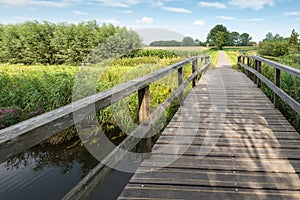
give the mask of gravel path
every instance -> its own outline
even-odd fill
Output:
[[[219,56],[218,60],[217,67],[229,67],[233,66],[231,64],[226,57],[225,53],[223,51],[219,51]]]

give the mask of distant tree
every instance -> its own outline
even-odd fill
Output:
[[[215,36],[215,46],[220,50],[222,50],[226,43],[226,33],[224,32],[217,32]]]
[[[291,46],[295,46],[299,44],[299,35],[293,28],[292,33],[288,40],[288,44]]]
[[[285,38],[279,35],[278,33],[274,35],[270,32],[266,34],[265,39],[262,40],[265,41],[269,41],[280,42],[285,41]]]
[[[220,24],[219,24],[210,30],[210,31],[207,37],[207,41],[209,44],[210,45],[215,45],[219,47],[217,48],[221,48],[226,45],[230,44],[230,34],[226,27]]]
[[[237,32],[231,32],[230,35],[230,42],[231,40],[230,44],[234,46],[239,46],[241,42],[240,41],[240,34]]]
[[[196,46],[200,46],[201,42],[199,39],[195,39],[194,43],[195,43]]]
[[[195,46],[195,43],[193,38],[191,37],[184,37],[182,41],[181,46]]]
[[[160,47],[167,46],[181,46],[181,42],[173,40],[169,40],[171,41],[154,41],[149,44],[149,46],[156,46]]]
[[[262,41],[272,41],[274,36],[273,35],[271,32],[268,32],[266,35],[264,40]]]
[[[240,45],[243,46],[249,46],[250,44],[250,42],[252,38],[253,37],[249,37],[251,36],[247,33],[244,33],[240,35],[240,39],[241,41]]]

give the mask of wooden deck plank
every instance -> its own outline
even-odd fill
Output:
[[[209,70],[185,100],[184,104],[174,116],[153,148],[152,155],[143,162],[118,199],[260,199],[300,199],[300,138],[299,134],[273,105],[271,101],[244,74],[225,67],[215,69]]]
[[[198,199],[209,199],[213,200],[228,199],[244,199],[248,200],[259,199],[265,199],[288,200],[298,200],[300,197],[299,191],[275,190],[249,189],[234,188],[220,187],[206,187],[184,186],[177,185],[147,184],[128,184],[122,194],[119,198],[120,200],[127,199],[137,199],[141,200],[146,199],[191,199],[191,200]]]

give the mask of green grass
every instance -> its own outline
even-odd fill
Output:
[[[185,59],[180,57],[168,58],[147,57],[143,60],[138,58],[124,58],[113,62],[109,65],[103,66],[99,65],[80,68],[71,66],[46,66],[36,65],[32,66],[16,65],[0,65],[0,129],[7,127],[19,122],[40,114],[63,106],[70,103],[74,100],[82,98],[98,92],[107,90],[117,85],[142,76]],[[138,104],[137,91],[135,93],[117,103],[102,110],[97,113],[97,120],[105,131],[108,132],[110,138],[116,138],[124,136],[120,129],[122,127],[129,131],[133,129],[138,123]],[[151,112],[166,99],[177,87],[177,72],[175,72],[150,85],[151,99]],[[175,102],[165,114],[164,118],[168,120],[162,120],[160,127],[163,127],[175,112],[178,106]],[[71,128],[62,133],[63,137],[71,139],[75,129]],[[192,73],[192,66],[190,64],[184,67],[184,77],[186,78]],[[191,89],[191,85],[186,89],[185,94]],[[119,119],[119,125],[115,122]],[[56,145],[57,141],[52,140]],[[61,138],[56,139],[61,141]]]
[[[219,55],[219,51],[217,49],[213,48],[212,48],[208,50],[208,54],[210,55],[212,63],[212,67],[216,67],[218,62]]]

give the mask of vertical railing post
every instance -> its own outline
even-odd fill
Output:
[[[149,85],[139,90],[138,91],[139,109],[139,122],[141,123],[148,119],[150,115],[150,94]],[[151,137],[147,137],[148,133],[146,136],[146,138],[141,139],[141,140],[138,147],[141,153],[146,153],[151,152],[151,148],[152,142]]]
[[[242,61],[241,59],[242,64],[245,64],[245,58],[246,57],[242,56]],[[242,71],[245,72],[245,70],[242,66]]]
[[[280,71],[279,69],[275,69],[274,82],[276,86],[280,88]],[[279,103],[280,99],[278,95],[274,93],[274,106],[275,108],[279,108]]]
[[[258,62],[254,57],[254,65],[255,71],[258,71]],[[254,73],[254,83],[257,84],[258,83],[258,79],[256,75]]]
[[[262,62],[257,60],[257,70],[259,74],[261,74],[261,70]],[[257,76],[257,87],[260,88],[261,86],[261,81]]]
[[[251,67],[250,58],[251,57],[247,57],[247,66],[250,67]],[[247,75],[249,78],[251,74],[249,70],[247,70]]]
[[[197,72],[198,68],[197,64],[198,66],[198,59],[197,59],[193,61],[192,64],[192,73],[193,73]],[[195,87],[196,86],[198,74],[197,75],[193,80],[192,83],[192,87]]]
[[[238,63],[237,64],[240,69],[242,69],[242,68],[239,64],[241,61],[241,56],[238,56]]]
[[[178,70],[178,87],[182,85],[183,81],[183,67],[180,67]],[[180,102],[180,106],[183,106],[183,92],[182,92],[180,93],[179,93],[178,98],[179,104]]]

